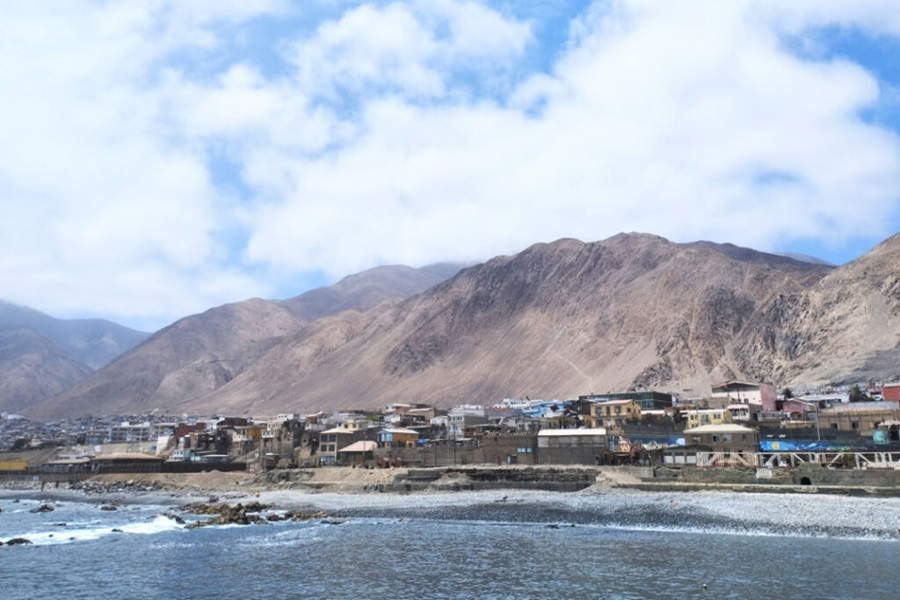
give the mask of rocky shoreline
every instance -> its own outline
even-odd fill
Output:
[[[778,485],[708,485],[664,483],[655,486],[628,472],[595,468],[507,469],[467,467],[435,470],[400,469],[377,471],[338,468],[295,471],[291,476],[277,471],[258,475],[213,472],[174,477],[151,473],[145,476],[101,475],[78,484],[41,488],[32,482],[11,488],[0,483],[1,496],[55,502],[71,501],[96,503],[98,510],[116,510],[128,504],[165,505],[164,514],[187,527],[229,524],[264,524],[278,521],[313,519],[336,525],[357,517],[513,520],[524,519],[557,523],[590,523],[620,527],[655,527],[799,535],[900,539],[900,498],[820,492],[829,490]],[[579,488],[562,491],[559,483]],[[543,480],[543,489],[534,487]]]
[[[900,488],[872,473],[866,485],[798,485],[787,482],[755,481],[750,473],[738,478],[732,472],[704,480],[654,478],[651,469],[626,467],[556,466],[481,466],[425,468],[359,469],[347,467],[335,467],[312,469],[278,469],[260,473],[211,471],[187,474],[142,473],[138,474],[101,474],[79,482],[45,484],[35,480],[17,481],[0,479],[0,488],[35,493],[43,496],[75,493],[98,498],[138,498],[143,497],[196,499],[211,496],[237,501],[269,492],[292,491],[307,493],[364,494],[402,494],[508,490],[526,490],[552,492],[575,492],[591,489],[623,488],[648,492],[724,491],[758,493],[832,494],[866,496],[900,496]]]

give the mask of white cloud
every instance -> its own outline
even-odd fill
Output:
[[[149,3],[81,3],[51,14],[26,2],[6,12],[10,33],[0,41],[0,84],[16,92],[0,96],[0,133],[16,143],[0,147],[0,209],[0,273],[4,297],[48,310],[85,308],[117,318],[169,319],[219,303],[272,292],[286,278],[321,270],[335,277],[378,264],[482,259],[560,237],[599,239],[623,230],[649,231],[682,241],[705,238],[774,250],[787,240],[879,238],[899,228],[900,150],[897,132],[863,121],[860,112],[896,100],[896,82],[886,82],[848,59],[830,58],[828,28],[852,28],[866,35],[898,36],[898,19],[884,2],[598,2],[572,20],[569,43],[542,49],[534,25],[494,10],[488,2],[441,0],[318,3],[314,9],[280,2],[159,2]],[[265,61],[252,52],[250,25],[273,13],[296,30],[272,36]],[[209,162],[213,153],[224,154],[236,170],[225,183]],[[548,72],[527,73],[523,65],[549,64]],[[554,54],[550,61],[532,61],[534,51]],[[324,10],[331,16],[319,22],[303,21]]]
[[[0,99],[0,129],[6,142],[0,149],[0,202],[5,217],[0,221],[0,278],[5,282],[2,296],[52,311],[72,311],[159,323],[187,310],[197,310],[221,300],[221,292],[207,293],[203,278],[185,277],[185,271],[208,265],[214,253],[212,233],[230,217],[219,213],[202,151],[163,128],[165,102],[151,82],[156,64],[170,48],[166,43],[214,18],[213,3],[180,3],[167,7],[159,3],[67,3],[67,10],[49,11],[33,3],[20,4],[6,13],[7,31],[0,43],[0,66],[5,92]],[[224,268],[204,279],[221,279],[234,295],[262,289],[260,283]],[[222,5],[221,18],[231,17],[234,6]],[[189,19],[182,19],[186,12],[200,11]],[[169,8],[178,19],[167,21]]]
[[[858,113],[878,100],[879,86],[870,74],[845,61],[807,62],[787,53],[771,23],[757,13],[761,7],[745,3],[623,3],[614,7],[603,6],[579,22],[573,45],[551,74],[538,74],[515,91],[510,109],[486,103],[459,103],[452,107],[418,107],[400,98],[370,101],[363,118],[364,135],[325,160],[296,160],[292,186],[284,191],[284,201],[260,209],[248,253],[253,260],[279,262],[299,269],[320,266],[340,274],[378,261],[419,262],[450,257],[469,258],[514,250],[534,241],[571,235],[593,240],[623,230],[648,230],[683,240],[711,238],[771,249],[787,236],[859,235],[872,230],[874,214],[887,215],[896,207],[899,173],[897,137],[860,122]],[[525,118],[521,109],[536,101],[537,117]]]

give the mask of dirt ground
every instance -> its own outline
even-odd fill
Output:
[[[106,474],[93,477],[90,481],[111,484],[125,484],[138,482],[164,488],[175,492],[192,493],[211,493],[240,492],[253,493],[259,491],[284,489],[285,487],[315,489],[325,489],[329,491],[342,492],[358,491],[370,486],[390,484],[398,475],[405,475],[407,470],[402,468],[369,470],[346,467],[329,467],[303,470],[301,482],[291,482],[269,483],[265,481],[264,476],[246,472],[225,472],[213,471],[198,473],[155,473],[133,474]]]

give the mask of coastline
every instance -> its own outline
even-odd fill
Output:
[[[0,481],[0,498],[56,503],[71,502],[158,505],[172,508],[192,504],[263,504],[275,512],[321,512],[338,519],[365,517],[400,519],[416,518],[482,521],[526,520],[547,523],[592,524],[636,530],[651,529],[747,534],[853,538],[900,541],[900,497],[858,496],[836,493],[799,492],[787,486],[756,486],[751,491],[732,484],[685,489],[670,485],[651,488],[621,476],[618,481],[598,476],[593,484],[576,491],[555,491],[498,487],[491,489],[463,489],[444,484],[417,491],[388,491],[376,487],[409,476],[409,469],[375,471],[320,469],[305,482],[287,481],[274,482],[246,473],[211,472],[188,475],[100,475],[77,485],[46,486],[42,492],[39,485],[4,486]],[[459,473],[447,473],[450,479],[459,479]]]
[[[79,482],[41,482],[37,480],[13,480],[0,478],[0,492],[12,492],[33,497],[68,496],[133,499],[149,496],[195,501],[199,498],[214,496],[227,500],[254,498],[274,492],[294,492],[314,495],[323,493],[359,495],[393,494],[400,495],[478,491],[530,490],[561,493],[588,491],[603,493],[612,489],[625,489],[650,493],[728,492],[758,494],[838,495],[864,497],[900,497],[900,487],[879,485],[816,485],[718,480],[690,481],[654,478],[642,468],[573,466],[511,466],[474,465],[457,467],[366,469],[348,467],[278,470],[260,473],[207,471],[196,473],[114,473],[94,475]]]

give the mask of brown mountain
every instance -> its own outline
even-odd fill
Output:
[[[346,278],[332,286],[314,290],[285,301],[252,300],[217,307],[200,314],[184,318],[156,333],[134,351],[124,354],[103,370],[79,383],[58,397],[36,403],[25,413],[30,416],[49,418],[60,415],[145,413],[155,410],[190,412],[196,402],[209,396],[240,375],[272,348],[303,331],[310,321],[342,310],[350,314],[370,309],[383,302],[396,302],[440,282],[457,271],[459,266],[433,265],[417,269],[404,266],[379,267]]]
[[[84,364],[92,370],[102,367],[124,352],[132,348],[148,337],[149,333],[138,331],[101,319],[58,319],[33,309],[0,300],[0,330],[29,329],[42,335],[67,353],[71,359]]]
[[[189,394],[161,393],[166,387],[132,369],[113,368],[142,354],[149,342],[47,405],[55,412],[72,412],[99,405],[106,412],[155,408],[185,412],[216,411],[251,414],[347,407],[379,407],[394,401],[418,401],[446,405],[462,402],[493,402],[505,397],[563,398],[585,393],[649,388],[704,395],[712,382],[733,377],[762,379],[797,388],[864,375],[887,379],[900,376],[895,358],[900,340],[900,236],[895,236],[855,262],[837,268],[705,241],[680,245],[649,234],[621,234],[604,241],[588,244],[569,239],[531,247],[515,256],[493,258],[404,301],[383,303],[364,312],[353,310],[325,315],[281,336],[270,331],[265,343],[232,345],[241,355],[241,366],[224,385],[200,386]],[[200,331],[174,334],[172,344],[190,344]],[[248,322],[263,327],[248,313]],[[185,382],[174,389],[190,389]]]
[[[756,317],[741,350],[741,362],[746,372],[766,375],[775,380],[782,380],[799,387],[819,386],[828,383],[852,383],[870,380],[885,381],[900,379],[900,234],[896,234],[860,258],[829,273],[814,286],[800,293],[782,293]]]
[[[65,350],[43,335],[31,329],[18,328],[12,329],[0,330],[0,393],[3,411],[16,413],[27,409],[34,397],[48,397],[62,392],[91,373],[91,369],[75,359]]]
[[[57,394],[69,388],[96,369],[106,364],[116,356],[133,347],[149,335],[100,319],[57,319],[33,309],[0,300],[0,410],[15,412],[26,410],[36,400]]]
[[[583,393],[648,388],[707,393],[711,382],[748,372],[740,353],[742,336],[749,335],[751,319],[783,293],[799,294],[822,279],[832,269],[728,245],[701,243],[678,245],[655,236],[624,234],[591,245],[574,240],[535,245],[514,257],[499,257],[468,270],[420,295],[362,319],[334,318],[316,323],[303,334],[274,348],[241,377],[201,403],[200,407],[226,406],[260,412],[277,405],[299,410],[330,406],[378,406],[394,401],[425,401],[444,405],[462,402],[490,402],[506,397],[570,397]]]

